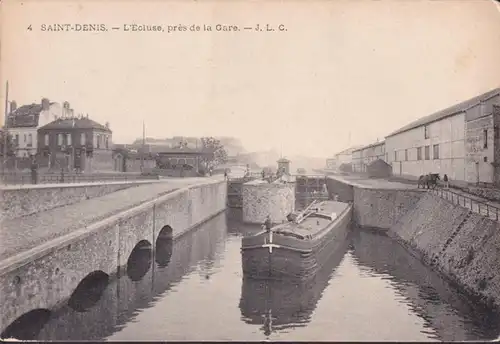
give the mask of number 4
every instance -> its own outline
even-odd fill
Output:
[[[30,31],[32,31],[32,25],[29,25],[27,29]]]

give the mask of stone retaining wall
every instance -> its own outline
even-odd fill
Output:
[[[340,182],[332,178],[327,178],[326,184],[329,196],[332,200],[337,195],[339,201],[348,202],[352,202],[354,199],[354,191],[353,186]]]
[[[398,219],[410,210],[414,208],[416,204],[425,193],[424,191],[416,190],[382,190],[354,187],[354,203],[353,220],[358,226],[388,229],[396,223]]]
[[[500,306],[500,227],[499,223],[472,212],[468,209],[453,204],[435,195],[428,193],[406,214],[390,229],[389,234],[398,241],[411,252],[417,255],[425,262],[464,290],[469,294],[477,297],[486,304]]]
[[[266,216],[270,214],[273,222],[278,223],[286,220],[286,216],[295,209],[295,185],[291,183],[283,184],[277,184],[258,181],[252,181],[242,185],[242,204],[243,222],[250,223],[257,223],[261,224],[265,221]]]
[[[100,271],[108,275],[114,274],[118,267],[125,266],[135,247],[141,242],[154,248],[163,234],[176,238],[181,237],[190,230],[225,210],[226,205],[227,183],[218,181],[190,186],[173,192],[72,232],[64,236],[43,244],[36,248],[6,259],[0,262],[0,333],[11,323],[20,316],[34,309],[52,309],[71,295],[81,281],[92,272]]]
[[[24,216],[52,209],[58,207],[73,204],[83,200],[99,197],[114,192],[147,183],[151,181],[141,182],[123,182],[101,183],[88,183],[65,185],[57,185],[10,186],[0,188],[0,197],[1,201],[0,218],[10,219]]]

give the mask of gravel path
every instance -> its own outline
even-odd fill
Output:
[[[207,182],[207,178],[187,178],[185,179],[169,179],[162,183],[147,184],[118,191],[104,196],[82,201],[78,203],[15,219],[5,220],[0,223],[0,259],[4,259],[13,255],[32,248],[45,242],[68,233],[74,230],[106,218],[117,213],[141,204],[157,197],[174,191],[178,189],[189,185]]]

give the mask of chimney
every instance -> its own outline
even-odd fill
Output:
[[[17,108],[17,102],[14,100],[13,99],[10,103],[10,111],[11,113],[15,111]]]
[[[65,101],[63,104],[63,108],[66,109],[70,109],[70,105],[68,101]]]
[[[42,110],[46,111],[49,110],[50,104],[50,102],[48,98],[43,98],[41,101]]]
[[[108,130],[110,127],[110,126],[109,122],[106,122],[105,125]]]

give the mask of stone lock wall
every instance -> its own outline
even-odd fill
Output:
[[[338,196],[338,200],[344,202],[350,202],[354,200],[354,195],[353,186],[343,183],[332,178],[327,178],[326,184],[329,196],[332,200],[336,196]]]
[[[38,308],[51,309],[70,296],[80,282],[89,274],[95,271],[101,271],[109,275],[114,274],[119,267],[125,266],[135,246],[140,242],[146,242],[154,246],[162,229],[167,226],[171,228],[173,238],[178,237],[225,210],[227,191],[227,183],[218,181],[195,185],[168,194],[97,222],[41,245],[34,249],[0,261],[0,332],[21,315]]]
[[[415,207],[417,203],[425,193],[424,191],[414,190],[405,190],[371,189],[354,187],[354,203],[353,220],[358,226],[385,229],[391,228],[398,220],[402,216]]]
[[[290,183],[282,184],[277,184],[258,181],[253,181],[242,185],[242,205],[243,221],[247,223],[257,223],[262,224],[265,220],[267,215],[271,215],[271,220],[275,223],[279,223],[286,219],[286,216],[295,209],[295,185]]]
[[[11,186],[5,186],[0,189],[0,199],[3,201],[0,209],[0,218],[10,219],[28,215],[52,209],[58,207],[73,204],[83,200],[103,196],[107,194],[146,183],[150,183],[150,181],[133,181],[129,182],[93,183],[74,183],[70,185],[51,186],[45,185]]]
[[[388,233],[411,252],[464,290],[470,295],[475,296],[486,304],[500,306],[500,227],[499,223],[486,217],[472,212],[468,209],[453,204],[435,195],[428,193],[417,204],[415,208],[404,215]]]

